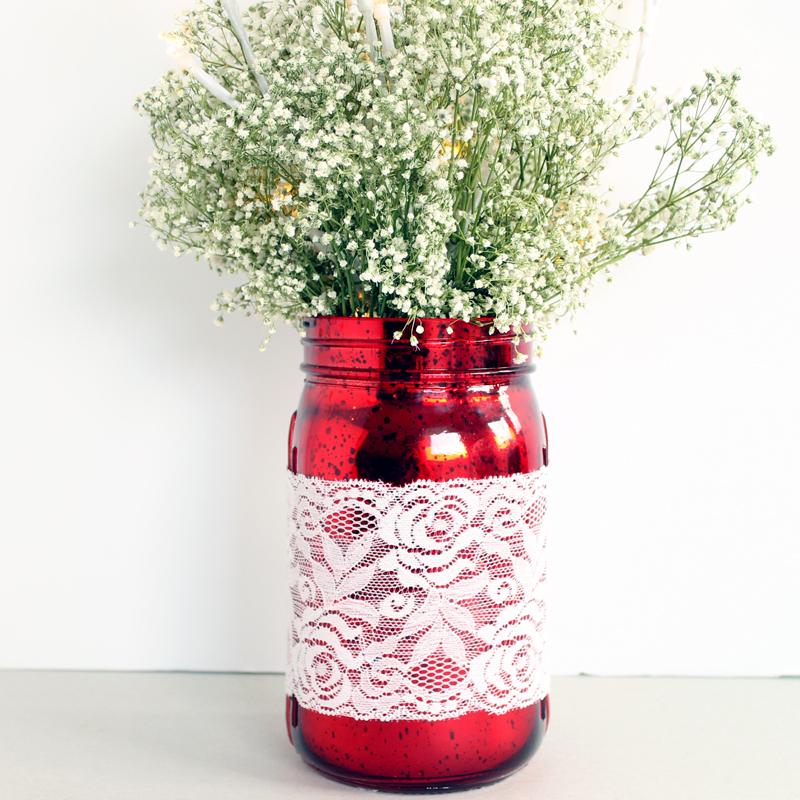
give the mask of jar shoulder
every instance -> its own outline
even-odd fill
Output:
[[[430,385],[347,385],[310,381],[306,383],[290,438],[290,463],[297,472],[330,480],[366,479],[378,480],[398,485],[421,479],[443,480],[466,477],[477,478],[533,471],[547,463],[546,436],[543,420],[530,379],[526,376],[514,380],[442,386]]]

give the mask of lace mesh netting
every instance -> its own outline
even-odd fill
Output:
[[[290,528],[292,619],[287,690],[308,710],[363,719],[447,719],[478,710],[501,713],[532,704],[547,694],[549,681],[543,660],[543,628],[545,620],[545,525],[547,469],[537,472],[485,479],[459,479],[442,482],[420,481],[399,487],[365,480],[334,482],[290,473]]]

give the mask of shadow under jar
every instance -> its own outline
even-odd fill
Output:
[[[288,738],[308,764],[329,778],[366,788],[409,793],[448,791],[494,783],[525,766],[540,745],[549,721],[547,678],[542,661],[541,632],[546,611],[541,590],[545,584],[544,526],[547,431],[532,388],[530,358],[520,364],[519,353],[530,353],[527,343],[514,344],[514,334],[489,334],[488,326],[436,319],[418,320],[417,346],[410,345],[407,320],[318,316],[304,321],[305,385],[289,434],[289,468],[292,475],[292,597],[294,609],[287,705]],[[488,669],[472,680],[476,664]]]

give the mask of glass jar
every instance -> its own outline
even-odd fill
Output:
[[[367,514],[383,500],[365,501],[369,487],[482,487],[504,479],[531,478],[531,473],[544,474],[548,459],[546,428],[529,379],[533,370],[526,342],[515,345],[513,334],[489,334],[487,325],[432,319],[417,320],[422,332],[411,331],[406,319],[319,317],[304,321],[305,385],[289,434],[289,469],[293,475],[334,492],[349,485],[367,487],[357,498]],[[361,698],[360,713],[313,709],[293,690],[291,668],[288,682],[287,723],[290,740],[306,762],[329,778],[366,788],[404,792],[444,791],[488,784],[508,776],[527,763],[541,743],[549,721],[548,697],[542,692],[533,701],[458,710],[453,687],[465,678],[464,668],[449,678],[443,651],[437,650],[424,665],[429,675],[446,677],[436,685],[422,684],[416,698],[445,709],[426,719],[424,704],[406,716],[396,708],[372,714]],[[371,623],[390,625],[409,603],[420,612],[427,596],[413,580],[432,566],[440,551],[430,546],[409,549],[405,586],[394,593],[388,619]],[[306,656],[318,674],[315,685],[336,680],[365,686],[355,661],[333,664],[313,635],[320,652]],[[529,680],[541,663],[532,664],[526,644],[506,632],[507,664],[498,672],[506,682]],[[486,576],[480,599],[498,612],[511,601],[501,577]],[[329,514],[324,523],[337,554],[347,552],[354,535],[336,529],[338,516]],[[360,629],[350,610],[345,625],[350,648]],[[385,687],[392,679],[386,663],[398,664],[398,654],[382,652]],[[309,614],[296,583],[293,589],[295,616]],[[308,559],[323,560],[322,547],[311,542]],[[467,632],[462,634],[479,651],[492,649]],[[485,568],[467,564],[464,575],[473,580]],[[417,640],[436,626],[423,618]],[[347,595],[348,609],[354,598],[363,598],[368,588]],[[544,603],[538,598],[531,607],[544,619]],[[471,602],[461,600],[455,614],[462,615]],[[506,563],[502,554],[490,558],[493,565]],[[391,642],[402,641],[402,631],[396,627]],[[544,583],[544,566],[540,566],[536,580]],[[451,506],[439,504],[446,517]],[[373,559],[372,580],[378,580]],[[495,525],[507,525],[501,515]],[[444,665],[430,665],[438,657]]]

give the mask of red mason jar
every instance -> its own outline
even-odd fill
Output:
[[[367,788],[403,792],[444,791],[493,783],[524,767],[540,745],[549,721],[549,706],[541,654],[537,648],[546,608],[537,587],[544,586],[544,493],[530,483],[544,476],[548,459],[546,427],[532,388],[529,346],[509,334],[489,333],[489,326],[437,319],[417,320],[418,333],[403,319],[320,317],[304,321],[305,385],[289,434],[289,466],[294,495],[291,663],[287,681],[287,726],[290,740],[305,761],[328,778]],[[538,556],[529,557],[535,523]],[[537,509],[524,509],[535,492]]]

